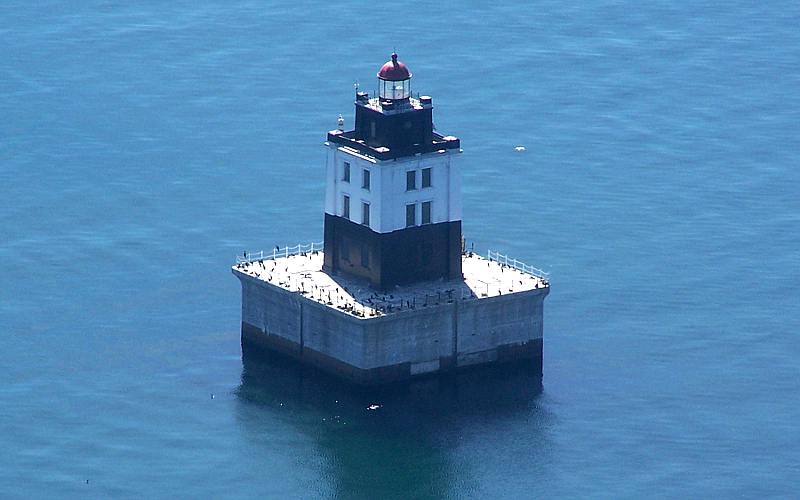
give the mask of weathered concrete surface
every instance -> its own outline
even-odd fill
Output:
[[[374,317],[359,317],[299,293],[234,268],[233,272],[242,282],[242,348],[256,346],[279,351],[359,383],[371,384],[403,379],[422,374],[450,370],[470,365],[518,359],[531,359],[534,366],[541,369],[543,325],[543,301],[549,292],[549,286],[487,297],[465,296],[433,305],[398,311]]]
[[[341,310],[358,317],[374,317],[444,303],[454,299],[498,297],[503,295],[549,287],[547,278],[533,275],[472,253],[462,254],[462,279],[426,281],[394,288],[390,291],[377,291],[365,281],[338,274],[331,274],[323,270],[324,252],[316,251],[259,260],[242,262],[233,266],[233,270],[286,290],[303,295],[333,309]]]

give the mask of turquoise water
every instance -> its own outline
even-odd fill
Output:
[[[800,354],[798,296],[800,281],[800,69],[800,6],[795,2],[585,2],[578,7],[552,2],[434,7],[421,1],[366,8],[354,2],[318,3],[98,2],[11,2],[0,5],[0,422],[0,497],[52,497],[540,497],[545,496],[792,497],[800,479]],[[551,272],[553,287],[545,309],[545,361],[542,385],[519,370],[490,371],[373,393],[354,392],[331,380],[276,360],[243,362],[239,345],[240,288],[228,269],[237,252],[321,240],[324,160],[321,143],[341,112],[351,125],[353,82],[371,91],[375,73],[394,47],[415,74],[413,89],[434,96],[436,127],[463,140],[464,234],[480,250],[499,250]]]

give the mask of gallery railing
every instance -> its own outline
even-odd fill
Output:
[[[516,259],[512,259],[507,256],[500,253],[488,249],[487,257],[489,261],[494,261],[500,264],[508,266],[518,270],[522,272],[536,276],[545,280],[549,280],[549,273],[542,271],[542,270],[526,264]]]
[[[287,246],[282,248],[276,246],[272,251],[246,252],[242,255],[236,255],[236,264],[257,262],[263,260],[272,260],[283,257],[321,251],[323,250],[323,242],[306,244],[299,244],[291,247]]]

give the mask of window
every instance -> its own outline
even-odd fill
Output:
[[[374,120],[370,122],[370,133],[371,138],[375,138],[376,136],[376,124]]]
[[[349,183],[350,181],[350,163],[348,162],[344,162],[343,169],[343,176],[342,180]]]
[[[416,204],[407,204],[406,207],[406,227],[410,227],[415,225],[416,221]]]
[[[431,224],[431,202],[427,201],[422,203],[422,224]]]
[[[407,183],[406,190],[408,191],[415,190],[416,188],[416,170],[406,171],[406,185]]]
[[[363,202],[362,205],[362,224],[368,226],[370,225],[370,207],[369,203]]]
[[[422,188],[432,187],[431,186],[431,168],[426,168],[422,169]]]
[[[421,257],[422,263],[428,263],[431,261],[433,254],[433,246],[429,241],[424,241],[421,247]]]
[[[349,240],[346,238],[342,238],[340,241],[340,259],[350,263],[350,249]]]
[[[368,190],[370,190],[370,171],[366,169],[363,169],[362,174],[362,188]]]
[[[369,249],[367,245],[362,245],[361,248],[361,263],[362,267],[369,268],[370,259],[369,256]]]
[[[343,199],[343,205],[342,216],[347,219],[350,219],[350,197],[344,194]]]

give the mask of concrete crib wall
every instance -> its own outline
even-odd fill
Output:
[[[243,286],[242,309],[243,333],[268,347],[280,350],[331,371],[338,372],[357,380],[381,380],[401,378],[416,374],[514,358],[541,359],[543,301],[550,288],[533,290],[495,297],[462,301],[397,312],[377,318],[361,319],[243,274],[238,274]]]
[[[344,313],[309,299],[303,299],[303,308],[302,319],[304,355],[317,353],[323,357],[317,356],[317,364],[335,363],[336,360],[358,368],[364,368],[365,348],[365,329],[363,321]]]
[[[530,291],[459,303],[457,344],[458,358],[457,364],[460,366],[497,360],[498,355],[501,347],[520,346],[543,338],[543,301],[550,289],[540,289]]]
[[[393,365],[403,363],[411,363],[415,371],[432,371],[440,368],[439,363],[441,358],[450,358],[454,352],[453,344],[454,308],[453,304],[445,304],[395,313],[391,315],[367,321],[366,334],[366,356],[364,360],[369,368]]]
[[[260,283],[253,278],[241,277],[242,287],[242,321],[276,337],[275,341],[281,349],[290,353],[299,354],[301,349],[301,298],[295,294],[280,289],[274,286]]]

